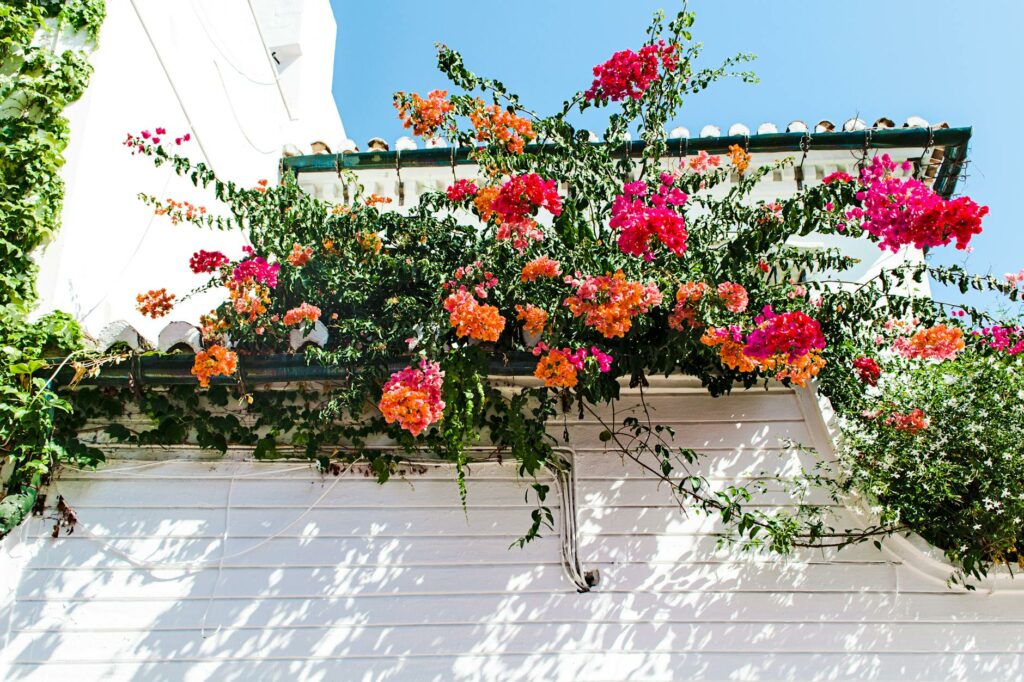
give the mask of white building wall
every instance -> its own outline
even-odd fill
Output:
[[[463,514],[450,467],[427,467],[381,486],[359,472],[323,478],[303,463],[259,463],[232,457],[201,461],[193,451],[110,451],[120,456],[98,472],[64,471],[47,493],[50,510],[61,494],[79,513],[75,534],[51,540],[52,519],[35,518],[2,543],[6,594],[0,601],[0,625],[6,632],[0,671],[4,680],[667,680],[1009,680],[1024,676],[1024,633],[1018,625],[1022,594],[1001,577],[971,594],[942,584],[948,569],[905,543],[801,553],[788,559],[715,549],[716,520],[680,511],[665,488],[600,443],[598,424],[568,420],[576,460],[580,556],[584,570],[598,569],[601,579],[592,592],[579,594],[562,571],[559,538],[545,537],[522,550],[508,546],[528,526],[526,487],[509,464],[474,463],[468,479],[469,513]],[[827,430],[810,394],[778,388],[713,399],[685,380],[655,381],[648,395],[659,422],[675,425],[679,442],[708,455],[701,471],[718,485],[761,473],[792,473],[808,457],[784,448],[786,437],[821,447]],[[787,503],[786,496],[771,491],[754,502],[770,507]],[[620,420],[636,398],[627,392],[616,408]],[[852,527],[861,522],[837,508]]]
[[[251,187],[260,179],[275,181],[284,144],[306,146],[315,139],[343,139],[344,130],[330,91],[336,26],[328,0],[276,3],[251,0],[192,0],[172,3],[159,0],[109,0],[98,49],[90,58],[95,70],[84,97],[68,109],[72,135],[63,174],[67,189],[61,232],[41,256],[41,311],[61,309],[75,314],[93,334],[111,320],[126,319],[153,339],[168,320],[151,321],[135,311],[135,294],[162,286],[181,297],[198,284],[186,265],[191,254],[202,247],[237,254],[243,242],[241,236],[176,225],[139,203],[138,192],[215,207],[212,197],[173,175],[168,165],[157,169],[145,158],[135,157],[121,144],[127,133],[163,126],[169,139],[190,131],[193,139],[184,148],[192,159],[210,164],[220,176]],[[282,72],[280,84],[267,49],[287,33],[301,52]],[[217,293],[198,296],[177,306],[171,318],[193,321],[220,302]]]

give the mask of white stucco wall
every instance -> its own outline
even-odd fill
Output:
[[[149,321],[134,310],[136,293],[163,286],[181,297],[198,283],[187,267],[189,256],[200,248],[239,252],[241,236],[200,230],[157,217],[136,199],[139,192],[212,206],[212,198],[173,175],[167,166],[156,170],[147,159],[132,156],[121,144],[127,133],[164,126],[172,138],[190,130],[194,139],[186,147],[191,158],[210,164],[220,176],[249,186],[264,178],[274,181],[284,144],[304,146],[317,139],[339,140],[345,133],[330,91],[336,28],[328,0],[276,3],[250,0],[109,0],[99,46],[91,58],[95,71],[84,97],[68,109],[72,135],[63,174],[67,188],[62,227],[55,241],[41,255],[41,310],[64,309],[82,319],[87,330],[95,333],[111,320],[126,319],[152,338],[169,320]],[[282,72],[280,86],[267,51],[286,38],[302,52]],[[180,304],[171,318],[195,321],[218,302],[218,296],[208,294]]]
[[[98,472],[64,471],[47,491],[50,508],[62,494],[78,513],[80,525],[73,535],[50,539],[51,519],[33,519],[0,544],[6,588],[0,595],[0,625],[7,634],[0,659],[0,678],[7,680],[668,680],[1007,680],[1024,676],[1024,634],[1018,626],[1022,595],[1012,580],[997,577],[972,594],[945,586],[945,567],[898,540],[881,552],[869,546],[801,553],[787,559],[715,549],[718,520],[680,511],[665,487],[598,441],[599,425],[569,417],[576,466],[580,557],[584,570],[598,569],[601,579],[592,592],[578,594],[562,570],[559,538],[548,536],[520,550],[508,546],[529,524],[524,485],[509,464],[472,464],[468,481],[469,513],[463,514],[450,467],[427,468],[380,486],[360,472],[323,478],[303,463],[247,461],[243,451],[204,462],[189,450],[109,450],[119,457]],[[716,486],[766,473],[791,473],[808,458],[783,446],[785,437],[821,447],[827,430],[810,394],[779,388],[714,399],[686,380],[655,380],[648,394],[659,421],[676,427],[679,442],[708,456],[700,469]],[[789,503],[787,497],[769,491],[754,502],[770,507]],[[627,392],[617,407],[619,420],[637,397]],[[860,522],[837,508],[851,528]]]

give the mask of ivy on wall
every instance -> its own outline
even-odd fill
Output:
[[[46,379],[33,375],[45,366],[44,355],[65,354],[81,346],[81,332],[71,316],[56,312],[30,324],[26,317],[37,301],[35,282],[38,268],[31,254],[53,237],[59,227],[65,188],[60,173],[69,137],[69,125],[63,110],[83,94],[91,74],[85,47],[95,43],[105,14],[104,0],[16,0],[0,4],[0,452],[10,472],[6,496],[0,503],[0,535],[20,521],[30,507],[40,478],[45,476],[54,462],[66,453],[51,440],[54,411],[67,411],[69,406],[52,392]],[[66,32],[82,34],[87,39],[81,48],[59,49],[57,38]]]

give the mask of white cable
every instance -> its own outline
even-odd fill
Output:
[[[225,556],[229,537],[230,515],[233,489],[235,480],[233,475],[229,482],[225,507],[220,557],[218,561],[215,580],[208,599],[207,599],[200,625],[201,638],[206,639],[206,624],[209,610],[214,598],[222,576]],[[221,627],[219,624],[216,633],[220,631]]]
[[[101,297],[78,321],[83,322],[96,311],[101,304],[108,298],[114,289],[114,285],[117,284],[127,271],[140,251],[158,215],[154,212],[151,216],[134,249],[128,258],[121,270],[117,275],[108,285],[107,289]],[[165,196],[171,180],[175,174],[171,166],[167,166],[167,175],[159,196]]]
[[[212,162],[203,145],[198,131],[194,125],[168,69],[144,20],[135,0],[129,0],[144,32],[153,49],[154,53],[177,100],[182,112],[186,119],[189,128],[208,166],[213,170],[214,168]]]
[[[253,78],[236,66],[232,59],[223,51],[215,39],[212,37],[208,28],[200,15],[200,10],[196,5],[195,0],[191,0],[190,4],[193,12],[203,32],[206,36],[209,42],[225,61],[233,70],[251,83],[263,86],[273,86],[277,85],[277,80],[268,81],[264,81]]]
[[[277,154],[277,149],[273,148],[269,150],[265,150],[256,145],[248,135],[240,120],[232,102],[232,99],[229,93],[220,68],[215,59],[211,60],[214,66],[228,105],[228,108],[234,118],[237,128],[251,148],[262,155]]]

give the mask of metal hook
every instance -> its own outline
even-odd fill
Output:
[[[800,148],[802,151],[802,157],[799,166],[794,171],[798,191],[803,189],[804,173],[803,169],[811,144],[811,134],[806,131],[800,141]]]
[[[858,165],[859,170],[863,170],[866,166],[872,138],[872,129],[868,128],[865,128],[865,138],[864,140],[861,159]]]
[[[397,184],[398,206],[404,206],[404,184],[401,175],[400,156],[401,158],[401,149],[396,149],[395,165],[397,180]]]
[[[927,174],[927,166],[930,165],[929,160],[925,158],[934,144],[934,129],[930,124],[927,128],[928,137],[925,145],[922,151],[916,174],[919,179]]]

